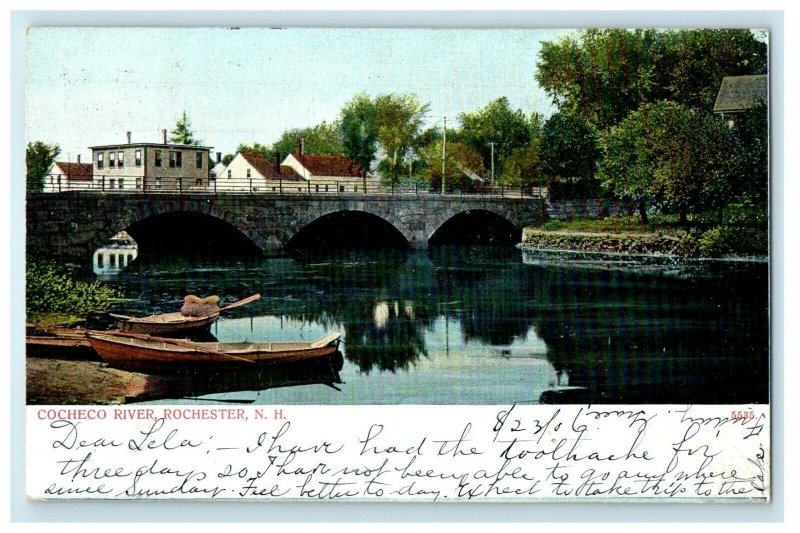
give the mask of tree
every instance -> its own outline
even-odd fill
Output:
[[[521,110],[512,110],[506,97],[501,97],[475,112],[461,113],[459,119],[462,131],[462,139],[481,155],[484,167],[488,169],[492,167],[492,143],[494,143],[494,162],[496,175],[502,174],[504,161],[518,148],[524,146],[530,142],[532,133],[535,129]]]
[[[618,195],[632,198],[638,201],[642,222],[647,223],[645,199],[651,197],[678,207],[684,223],[688,209],[699,211],[722,206],[738,194],[732,171],[733,137],[725,126],[708,113],[669,101],[662,101],[643,105],[603,136],[604,156],[597,168],[605,186]]]
[[[185,111],[183,111],[182,118],[177,121],[175,129],[171,131],[169,140],[173,143],[197,146],[201,145],[202,141],[194,138],[194,134],[191,128],[191,123]]]
[[[551,116],[543,126],[539,154],[542,171],[552,177],[586,179],[590,179],[594,176],[596,161],[599,156],[596,135],[593,129],[581,117],[560,111]]]
[[[222,162],[225,166],[229,165],[231,161],[235,158],[235,154],[225,154],[222,159]],[[242,146],[241,144],[240,147]]]
[[[415,146],[421,130],[425,114],[429,111],[431,105],[421,103],[415,95],[411,94],[398,95],[394,94],[385,94],[377,97],[374,102],[376,131],[377,139],[386,154],[383,167],[389,173],[391,183],[397,183],[408,153]]]
[[[278,141],[272,144],[271,152],[280,154],[281,158],[296,151],[297,139],[303,138],[304,150],[307,153],[329,155],[341,155],[345,152],[342,140],[342,134],[340,125],[337,120],[331,123],[324,121],[314,126],[303,128],[295,128],[284,131]]]
[[[252,144],[245,144],[241,143],[237,146],[236,153],[256,153],[264,155],[268,159],[270,158],[272,153],[270,147],[266,145],[261,144],[257,142],[253,142]]]
[[[530,184],[541,184],[543,180],[544,174],[539,154],[541,141],[539,138],[534,138],[531,143],[522,147],[515,149],[510,156],[505,159],[503,173],[500,178],[500,183],[504,185],[515,186],[526,186]]]
[[[340,124],[344,153],[351,159],[359,163],[365,176],[374,161],[377,150],[377,134],[376,111],[375,105],[370,96],[365,93],[360,93],[343,107],[340,117]]]
[[[26,149],[26,187],[28,192],[41,192],[43,189],[45,176],[55,161],[61,150],[58,144],[50,145],[37,140],[36,142],[28,143]]]
[[[458,142],[452,142],[448,139],[447,145],[445,167],[445,186],[447,190],[451,190],[470,187],[472,181],[464,174],[468,172],[480,174],[484,171],[483,161],[481,155],[469,145]],[[440,190],[442,182],[442,141],[438,140],[421,149],[421,154],[428,172],[429,184],[433,190]]]
[[[723,76],[766,73],[767,46],[748,30],[632,30],[618,29],[606,30],[588,29],[579,33],[577,37],[566,37],[554,43],[543,43],[537,64],[536,80],[550,95],[562,110],[579,115],[600,131],[618,123],[644,103],[669,100],[710,111]]]

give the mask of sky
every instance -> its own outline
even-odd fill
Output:
[[[185,109],[197,137],[216,151],[231,154],[240,143],[272,144],[286,129],[335,120],[344,104],[362,90],[372,95],[387,93],[414,93],[432,108],[425,124],[441,126],[443,117],[454,124],[459,113],[473,111],[505,95],[513,108],[550,115],[554,109],[548,96],[537,85],[534,78],[540,44],[570,34],[571,30],[347,29],[113,28],[32,28],[28,31],[26,65],[26,140],[60,144],[60,160],[75,160],[80,152],[86,162],[90,156],[89,146],[126,142],[126,131],[132,131],[133,142],[160,142],[162,128],[171,130]]]

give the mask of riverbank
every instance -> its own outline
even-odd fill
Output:
[[[632,229],[621,223],[618,230],[608,230],[609,224],[578,221],[574,223],[560,221],[554,224],[549,223],[542,227],[526,227],[523,231],[521,248],[531,250],[574,251],[613,254],[627,254],[695,258],[748,257],[766,257],[768,253],[767,231],[753,228],[713,227],[704,231],[696,228],[686,229],[668,227],[654,231],[647,229]]]

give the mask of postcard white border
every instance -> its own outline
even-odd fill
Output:
[[[502,504],[475,506],[431,506],[416,504],[356,504],[336,507],[336,517],[331,517],[331,506],[322,504],[279,504],[260,509],[256,506],[237,507],[235,518],[230,512],[237,504],[219,503],[210,506],[184,502],[161,504],[143,516],[137,506],[91,502],[80,503],[52,502],[45,506],[26,501],[21,490],[23,476],[24,351],[21,334],[13,336],[11,346],[11,519],[17,521],[67,520],[72,521],[254,521],[298,520],[313,521],[393,521],[424,520],[445,521],[502,520],[515,521],[640,521],[644,520],[685,521],[772,521],[781,519],[783,512],[783,342],[783,210],[780,201],[773,201],[772,279],[773,283],[772,372],[775,377],[772,386],[773,438],[772,442],[773,498],[771,506],[688,506],[669,504],[611,506],[596,504],[580,504],[580,516],[567,512],[564,504],[540,504],[533,506],[509,506]],[[645,12],[455,13],[445,17],[422,13],[326,13],[323,21],[318,13],[181,13],[181,25],[254,25],[277,26],[370,26],[393,27],[413,26],[486,27],[553,27],[622,26],[633,27],[740,26],[769,28],[771,34],[772,94],[772,198],[783,200],[783,17],[781,12],[690,12]],[[171,18],[163,13],[126,12],[63,13],[49,12],[16,12],[11,21],[12,138],[10,154],[21,154],[24,147],[23,87],[24,65],[24,28],[29,25],[120,25],[161,25]],[[12,280],[22,280],[24,250],[24,194],[21,181],[11,180]],[[23,300],[21,283],[11,283],[11,303]],[[11,332],[22,332],[24,317],[11,315]],[[22,175],[25,166],[18,156],[12,163],[13,175]]]

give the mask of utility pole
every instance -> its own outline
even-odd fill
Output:
[[[445,115],[444,120],[443,132],[444,130],[443,139],[442,166],[441,194],[444,195],[445,191],[446,162],[446,117]]]
[[[495,142],[491,142],[491,185],[494,186],[495,176],[494,155],[494,150]]]

